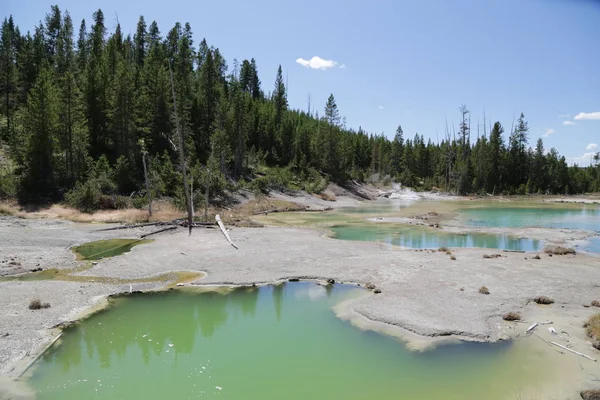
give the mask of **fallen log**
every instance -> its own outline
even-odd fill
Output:
[[[238,248],[232,241],[221,219],[219,214],[218,213],[215,217],[217,224],[218,222],[219,227],[224,235],[225,237],[232,246],[237,250]]]
[[[150,223],[146,223],[130,225],[124,225],[116,227],[106,228],[96,230],[97,232],[104,231],[120,230],[125,229],[136,228],[150,226],[162,225],[166,223],[163,222],[154,222]]]
[[[595,362],[598,361],[594,358],[589,356],[571,349],[567,348],[567,347],[562,345],[555,342],[548,342],[563,349],[580,356],[591,360]]]
[[[163,232],[177,229],[177,226],[168,226],[168,227],[161,229],[160,229],[156,231],[141,235],[140,238],[145,238],[151,235],[157,234]]]
[[[306,208],[302,208],[298,207],[300,208],[280,209],[274,209],[255,212],[254,211],[253,215],[257,215],[273,213],[288,212],[292,212],[307,211]]]

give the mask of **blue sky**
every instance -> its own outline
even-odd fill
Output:
[[[143,14],[147,23],[156,19],[163,35],[178,21],[191,23],[196,45],[204,36],[209,44],[220,48],[231,66],[233,59],[256,58],[264,91],[271,91],[279,63],[288,77],[289,102],[292,107],[307,109],[309,94],[313,105],[321,114],[328,94],[333,93],[348,126],[393,136],[398,123],[402,125],[406,138],[418,133],[435,141],[444,136],[446,118],[457,126],[460,116],[458,109],[463,102],[471,111],[472,133],[476,135],[478,122],[483,125],[483,116],[502,123],[508,135],[513,118],[523,111],[529,122],[531,146],[542,136],[547,150],[554,146],[572,162],[588,164],[591,153],[600,149],[600,1],[588,0],[436,0],[410,1],[388,0],[356,1],[306,0],[295,2],[276,0],[256,0],[202,1],[182,0],[133,2],[109,0],[97,1],[64,0],[57,3],[62,10],[69,10],[77,27],[83,17],[90,23],[92,12],[99,7],[104,11],[107,27],[112,31],[119,20],[125,32],[134,33],[139,15]],[[1,2],[0,15],[12,14],[22,31],[30,29],[42,19],[54,2],[23,0]]]

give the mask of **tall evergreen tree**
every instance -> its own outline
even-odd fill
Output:
[[[54,177],[55,165],[56,136],[59,128],[59,105],[58,96],[51,70],[46,67],[41,70],[36,83],[28,97],[25,122],[28,134],[25,158],[25,171],[22,178],[21,187],[21,197],[28,200],[47,200],[55,198],[56,192]]]
[[[13,128],[12,123],[13,112],[15,101],[17,85],[17,70],[16,65],[17,61],[16,57],[17,51],[15,44],[18,39],[18,32],[15,28],[12,16],[7,19],[5,18],[2,23],[0,35],[0,93],[2,96],[2,114],[6,116],[6,128],[0,131],[0,139],[8,140],[11,134]]]

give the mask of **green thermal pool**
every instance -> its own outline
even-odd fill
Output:
[[[130,251],[135,246],[151,242],[153,241],[149,239],[144,240],[136,239],[111,239],[107,240],[104,240],[87,243],[76,247],[73,250],[78,257],[82,260],[96,260],[116,256]]]
[[[548,362],[533,340],[492,344],[470,343],[446,345],[424,352],[410,352],[398,340],[369,331],[362,331],[335,317],[331,307],[343,299],[356,295],[359,289],[338,285],[328,288],[311,283],[300,283],[240,289],[228,293],[175,291],[134,295],[116,299],[112,306],[65,331],[60,341],[47,351],[32,368],[29,382],[38,392],[39,400],[102,399],[186,399],[211,398],[244,399],[447,399],[516,399],[527,389],[536,391],[560,379],[560,375],[549,368],[557,363]]]
[[[440,247],[474,247],[513,250],[536,251],[542,247],[541,241],[513,236],[505,235],[496,235],[475,233],[459,234],[440,232],[428,228],[404,226],[399,226],[392,224],[379,223],[367,225],[337,225],[330,228],[333,232],[335,238],[344,240],[373,241],[399,246],[421,249],[436,249]]]
[[[600,206],[586,205],[578,207],[502,207],[484,207],[466,208],[459,210],[460,220],[470,226],[487,227],[505,227],[509,228],[530,227],[563,228],[587,230],[593,231],[600,230]]]
[[[282,213],[263,218],[265,222],[283,225],[322,228],[332,231],[332,237],[344,240],[371,241],[418,249],[445,247],[474,247],[513,250],[538,251],[545,245],[542,241],[505,234],[489,234],[477,232],[462,234],[448,232],[437,228],[419,225],[419,222],[430,224],[428,213],[433,212],[451,216],[451,221],[444,219],[440,221],[440,225],[461,225],[479,228],[508,228],[541,227],[562,229],[567,228],[600,232],[600,206],[591,204],[583,205],[546,204],[529,201],[513,201],[509,207],[505,202],[485,200],[444,200],[379,200],[356,207],[339,209],[323,213]],[[581,248],[590,252],[600,253],[598,239],[592,237]],[[393,220],[398,217],[407,219],[415,223],[374,222],[375,218],[385,218]],[[410,219],[416,217],[426,216],[426,219]]]

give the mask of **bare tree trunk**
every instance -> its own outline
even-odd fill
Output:
[[[194,181],[193,174],[194,173],[190,172],[190,195],[192,206],[192,215],[194,218],[195,214],[194,201],[194,192],[193,185]]]
[[[144,152],[142,155],[143,166],[145,179],[146,192],[147,190],[148,207],[149,217],[153,216],[152,215],[152,199],[150,189],[150,185],[147,171],[146,160],[146,155]]]
[[[191,236],[193,220],[193,213],[189,189],[187,179],[187,168],[185,158],[183,133],[181,127],[180,121],[177,110],[176,100],[172,70],[171,69],[170,60],[169,63],[169,69],[173,100],[173,104],[176,122],[176,127],[178,132],[180,160],[182,172],[184,190],[186,198],[187,206],[188,221],[189,235]]]
[[[206,180],[205,205],[204,219],[208,222],[208,213],[209,199],[209,195],[210,175],[210,170],[208,166],[207,167],[207,176]]]

